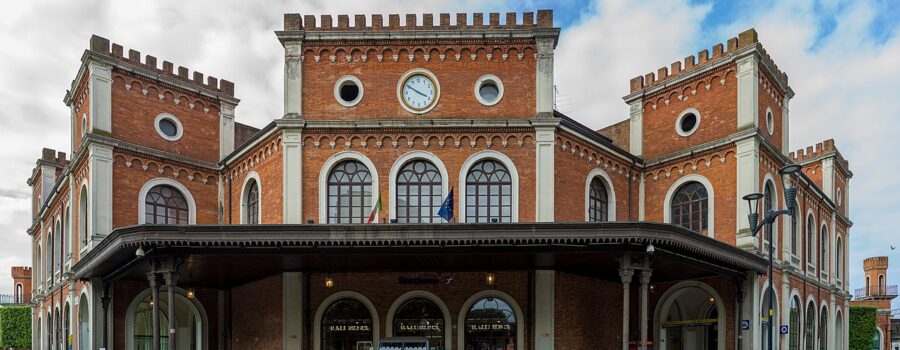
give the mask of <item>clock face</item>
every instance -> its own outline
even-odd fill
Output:
[[[415,74],[408,77],[403,83],[401,93],[401,101],[409,108],[418,111],[422,111],[430,108],[435,103],[436,97],[436,89],[434,81],[427,76],[422,74]]]

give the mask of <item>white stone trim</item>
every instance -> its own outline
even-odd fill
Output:
[[[403,109],[414,114],[423,114],[428,112],[435,108],[439,102],[441,93],[440,83],[435,74],[428,70],[423,68],[414,68],[405,72],[398,81],[396,89],[398,101]],[[431,79],[435,88],[435,92],[434,101],[427,107],[421,110],[417,110],[409,107],[403,99],[402,94],[403,86],[407,79],[416,74],[421,74]]]
[[[465,222],[466,218],[466,177],[471,167],[480,161],[486,159],[492,159],[500,162],[504,164],[510,173],[512,182],[511,189],[511,222],[519,222],[519,178],[518,173],[513,161],[509,157],[502,153],[491,150],[485,150],[470,155],[462,165],[460,171],[458,179],[459,183],[458,209],[459,209],[458,222]]]
[[[300,224],[302,221],[302,204],[303,188],[302,183],[303,165],[301,133],[301,129],[285,129],[282,133],[282,160],[283,164],[282,175],[282,180],[283,224]]]
[[[585,221],[590,221],[590,188],[592,180],[596,177],[599,177],[606,187],[608,195],[608,221],[612,222],[616,220],[616,200],[615,191],[611,179],[607,173],[599,168],[595,168],[590,171],[587,177],[585,184],[584,210],[585,216]]]
[[[667,289],[665,293],[657,300],[663,301],[657,303],[653,314],[653,338],[654,344],[659,344],[658,349],[665,350],[665,343],[661,341],[661,326],[662,312],[668,311],[672,304],[684,291],[693,288],[700,289],[714,298],[718,315],[718,339],[726,339],[726,320],[728,317],[723,300],[715,289],[702,282],[690,280],[678,283]],[[725,350],[725,341],[718,341],[718,350]]]
[[[396,209],[397,177],[401,168],[408,162],[421,159],[431,163],[437,168],[440,173],[441,179],[442,198],[446,198],[449,192],[449,176],[446,167],[439,157],[427,151],[411,151],[400,156],[391,167],[388,180],[389,184],[389,195],[388,202],[390,219],[396,219]]]
[[[766,119],[766,123],[767,131],[770,136],[774,134],[775,124],[774,119],[774,115],[772,111],[771,107],[767,107],[765,117]]]
[[[159,136],[166,140],[171,141],[178,141],[183,135],[184,128],[182,124],[179,119],[172,114],[163,112],[156,116],[154,120],[154,127],[157,132]],[[160,127],[160,122],[163,120],[168,120],[174,123],[177,128],[175,136],[170,136],[166,134],[162,131]]]
[[[629,104],[630,114],[630,130],[629,149],[635,156],[642,156],[643,132],[643,114],[642,99],[639,99]]]
[[[363,304],[369,311],[372,321],[373,346],[375,346],[380,338],[380,326],[378,313],[373,303],[363,295],[357,292],[351,291],[339,291],[328,296],[317,306],[314,318],[313,332],[314,344],[313,349],[321,349],[322,338],[321,329],[322,319],[327,308],[336,301],[344,298],[356,300]]]
[[[234,106],[228,103],[220,102],[220,110],[219,114],[220,122],[220,136],[219,134],[220,142],[219,146],[220,148],[220,160],[224,159],[234,151],[235,143],[235,125]]]
[[[449,309],[443,301],[436,295],[430,292],[422,290],[415,290],[404,293],[395,300],[387,311],[385,329],[386,337],[393,337],[393,325],[394,317],[398,308],[405,302],[414,298],[424,298],[436,304],[442,312],[444,320],[444,349],[452,349],[452,323]]]
[[[736,60],[737,70],[736,76],[737,80],[737,129],[742,129],[749,126],[758,127],[759,88],[758,79],[758,66],[759,62],[755,55],[749,55]]]
[[[209,345],[207,339],[211,338],[209,331],[207,314],[203,306],[197,298],[191,299],[187,298],[185,290],[176,286],[174,289],[175,298],[187,302],[191,307],[191,311],[197,319],[199,333],[195,341],[199,344],[202,350],[209,350]],[[147,299],[151,293],[151,289],[147,288],[136,295],[128,306],[126,313],[125,327],[126,349],[132,349],[134,346],[133,342],[134,334],[134,318],[136,310],[140,303]],[[160,286],[160,309],[163,310],[162,297],[168,294],[163,292],[168,290],[168,286]],[[165,330],[161,328],[160,332],[161,336]],[[173,302],[170,299],[169,303]]]
[[[676,120],[675,125],[675,130],[677,134],[683,137],[689,136],[696,132],[699,128],[702,120],[700,112],[694,108],[687,108],[681,112]],[[689,114],[693,114],[696,118],[696,122],[693,128],[687,131],[681,130],[681,126],[682,120]]]
[[[255,171],[251,171],[245,176],[240,194],[240,224],[248,224],[248,219],[247,214],[248,210],[247,205],[247,198],[250,180],[254,180],[256,182],[259,193],[259,199],[258,197],[257,207],[259,218],[258,224],[262,224],[262,208],[263,210],[262,201],[263,196],[262,193],[262,184],[259,176]]]
[[[491,74],[487,74],[482,76],[475,82],[474,87],[474,94],[479,103],[485,106],[493,106],[500,102],[503,97],[504,93],[504,87],[502,81],[496,76]],[[496,98],[492,101],[485,100],[480,93],[480,87],[487,82],[493,82],[498,90],[498,94]]]
[[[483,290],[472,295],[462,306],[458,315],[456,327],[457,331],[457,350],[464,350],[465,334],[465,322],[468,311],[476,301],[490,297],[500,299],[509,304],[516,316],[516,350],[523,350],[525,346],[525,328],[524,315],[520,307],[513,297],[506,293],[498,290]]]
[[[354,160],[358,161],[367,167],[372,177],[372,194],[371,203],[374,207],[380,192],[380,183],[378,173],[374,163],[366,156],[358,152],[352,151],[342,151],[330,157],[323,165],[320,169],[318,187],[319,191],[319,223],[327,223],[328,218],[327,191],[328,176],[335,165],[345,160]]]
[[[79,246],[78,253],[80,257],[87,251],[90,245],[91,235],[91,216],[90,212],[91,208],[90,201],[92,197],[89,187],[88,181],[84,179],[78,188],[79,188],[78,195],[77,195],[79,204],[78,227],[78,244]],[[84,193],[84,202],[85,200],[84,209],[84,213],[82,213],[82,207],[81,203],[82,199],[82,193]],[[82,218],[84,219],[84,223],[82,223]],[[81,231],[83,226],[84,232]]]
[[[91,129],[108,132],[112,131],[111,125],[112,83],[112,67],[92,60],[88,65],[88,69],[90,73],[88,84],[90,103],[89,109],[91,121],[89,122]]]
[[[333,90],[334,96],[337,102],[341,105],[345,107],[352,107],[357,105],[362,99],[364,95],[364,88],[362,82],[355,76],[349,75],[345,75],[338,79],[335,84]],[[357,86],[359,91],[357,96],[354,100],[350,101],[345,101],[340,95],[340,90],[343,86],[349,83],[353,83]]]
[[[168,178],[159,177],[151,180],[144,184],[139,193],[138,200],[139,207],[138,210],[138,224],[146,224],[146,215],[145,217],[146,206],[145,199],[148,192],[154,187],[158,185],[169,185],[179,190],[184,197],[188,204],[189,216],[188,224],[196,224],[196,204],[190,191],[183,185],[179,182]]]
[[[715,211],[715,195],[712,183],[704,176],[697,174],[690,174],[682,177],[675,181],[669,188],[666,194],[663,204],[664,205],[663,212],[664,214],[663,223],[671,223],[671,201],[676,191],[683,185],[688,182],[695,181],[703,185],[706,189],[708,193],[708,236],[714,238]]]
[[[805,274],[807,270],[806,266],[817,266],[818,248],[818,243],[816,238],[818,237],[818,227],[813,210],[810,207],[804,217],[803,226],[803,231],[802,238],[806,241],[805,250],[803,250],[804,259],[803,264],[804,268],[803,270]],[[813,228],[813,238],[812,242],[809,241],[808,230],[810,218],[812,218]],[[810,244],[812,247],[812,253],[810,258],[808,253]]]

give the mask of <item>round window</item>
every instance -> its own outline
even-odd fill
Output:
[[[179,120],[174,116],[168,113],[164,113],[157,116],[155,120],[155,127],[158,134],[166,140],[173,141],[180,139],[183,134],[183,129]]]
[[[688,136],[694,133],[698,129],[700,121],[700,115],[698,110],[690,108],[681,113],[681,114],[677,120],[675,128],[677,133],[682,136]]]
[[[363,89],[361,81],[357,78],[353,76],[344,76],[337,81],[334,88],[334,94],[337,101],[342,105],[346,107],[354,106],[359,103],[363,96]]]
[[[493,75],[485,75],[478,79],[475,85],[475,90],[474,92],[477,100],[483,105],[490,106],[497,104],[503,96],[503,85],[499,78]]]
[[[774,119],[773,114],[771,110],[767,110],[766,115],[766,124],[769,135],[772,135],[774,132]]]

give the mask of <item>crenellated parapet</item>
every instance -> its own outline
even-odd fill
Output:
[[[338,15],[336,23],[332,15],[321,15],[318,19],[312,15],[301,15],[296,13],[284,15],[284,31],[340,31],[421,30],[518,29],[553,28],[553,10],[538,10],[536,18],[533,12],[523,12],[520,22],[518,14],[514,12],[506,13],[502,23],[500,13],[489,13],[485,24],[485,13],[473,13],[471,17],[473,23],[469,24],[469,13],[457,13],[452,18],[450,13],[441,13],[436,20],[433,14],[404,14],[405,22],[401,26],[401,16],[397,14],[391,14],[387,16],[387,24],[383,15],[379,14],[369,15],[354,15],[352,24],[348,15]]]
[[[123,46],[115,43],[110,44],[109,40],[99,36],[93,35],[90,40],[90,44],[89,51],[143,68],[167,76],[203,89],[210,90],[230,97],[234,97],[234,84],[227,80],[220,80],[212,76],[206,76],[202,73],[197,71],[190,72],[189,69],[182,66],[175,67],[174,63],[167,61],[163,61],[160,67],[157,57],[149,55],[143,55],[138,51],[129,48],[126,56]]]
[[[869,257],[864,260],[864,270],[881,269],[888,269],[888,257],[884,256],[877,256],[875,257]]]
[[[681,61],[673,62],[667,67],[661,67],[655,72],[650,72],[642,76],[635,77],[630,80],[630,93],[656,86],[691,72],[707,67],[731,57],[740,50],[752,46],[756,47],[761,58],[765,63],[771,65],[786,85],[788,79],[787,74],[780,70],[767,52],[763,49],[758,40],[757,32],[751,28],[730,39],[726,43],[713,46],[711,56],[709,50],[702,50],[696,55],[687,56]]]
[[[31,267],[23,266],[14,266],[12,267],[11,268],[11,276],[14,278],[30,278],[32,274],[32,269]]]
[[[801,148],[794,152],[790,152],[789,155],[790,159],[795,163],[799,164],[803,164],[819,158],[834,154],[838,160],[845,168],[849,169],[849,162],[840,155],[836,147],[833,139],[828,139],[813,146],[809,146],[804,149]]]

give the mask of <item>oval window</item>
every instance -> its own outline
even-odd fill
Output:
[[[155,128],[159,135],[165,139],[171,141],[175,141],[181,138],[183,134],[183,128],[179,120],[173,115],[166,113],[162,113],[155,118]]]

